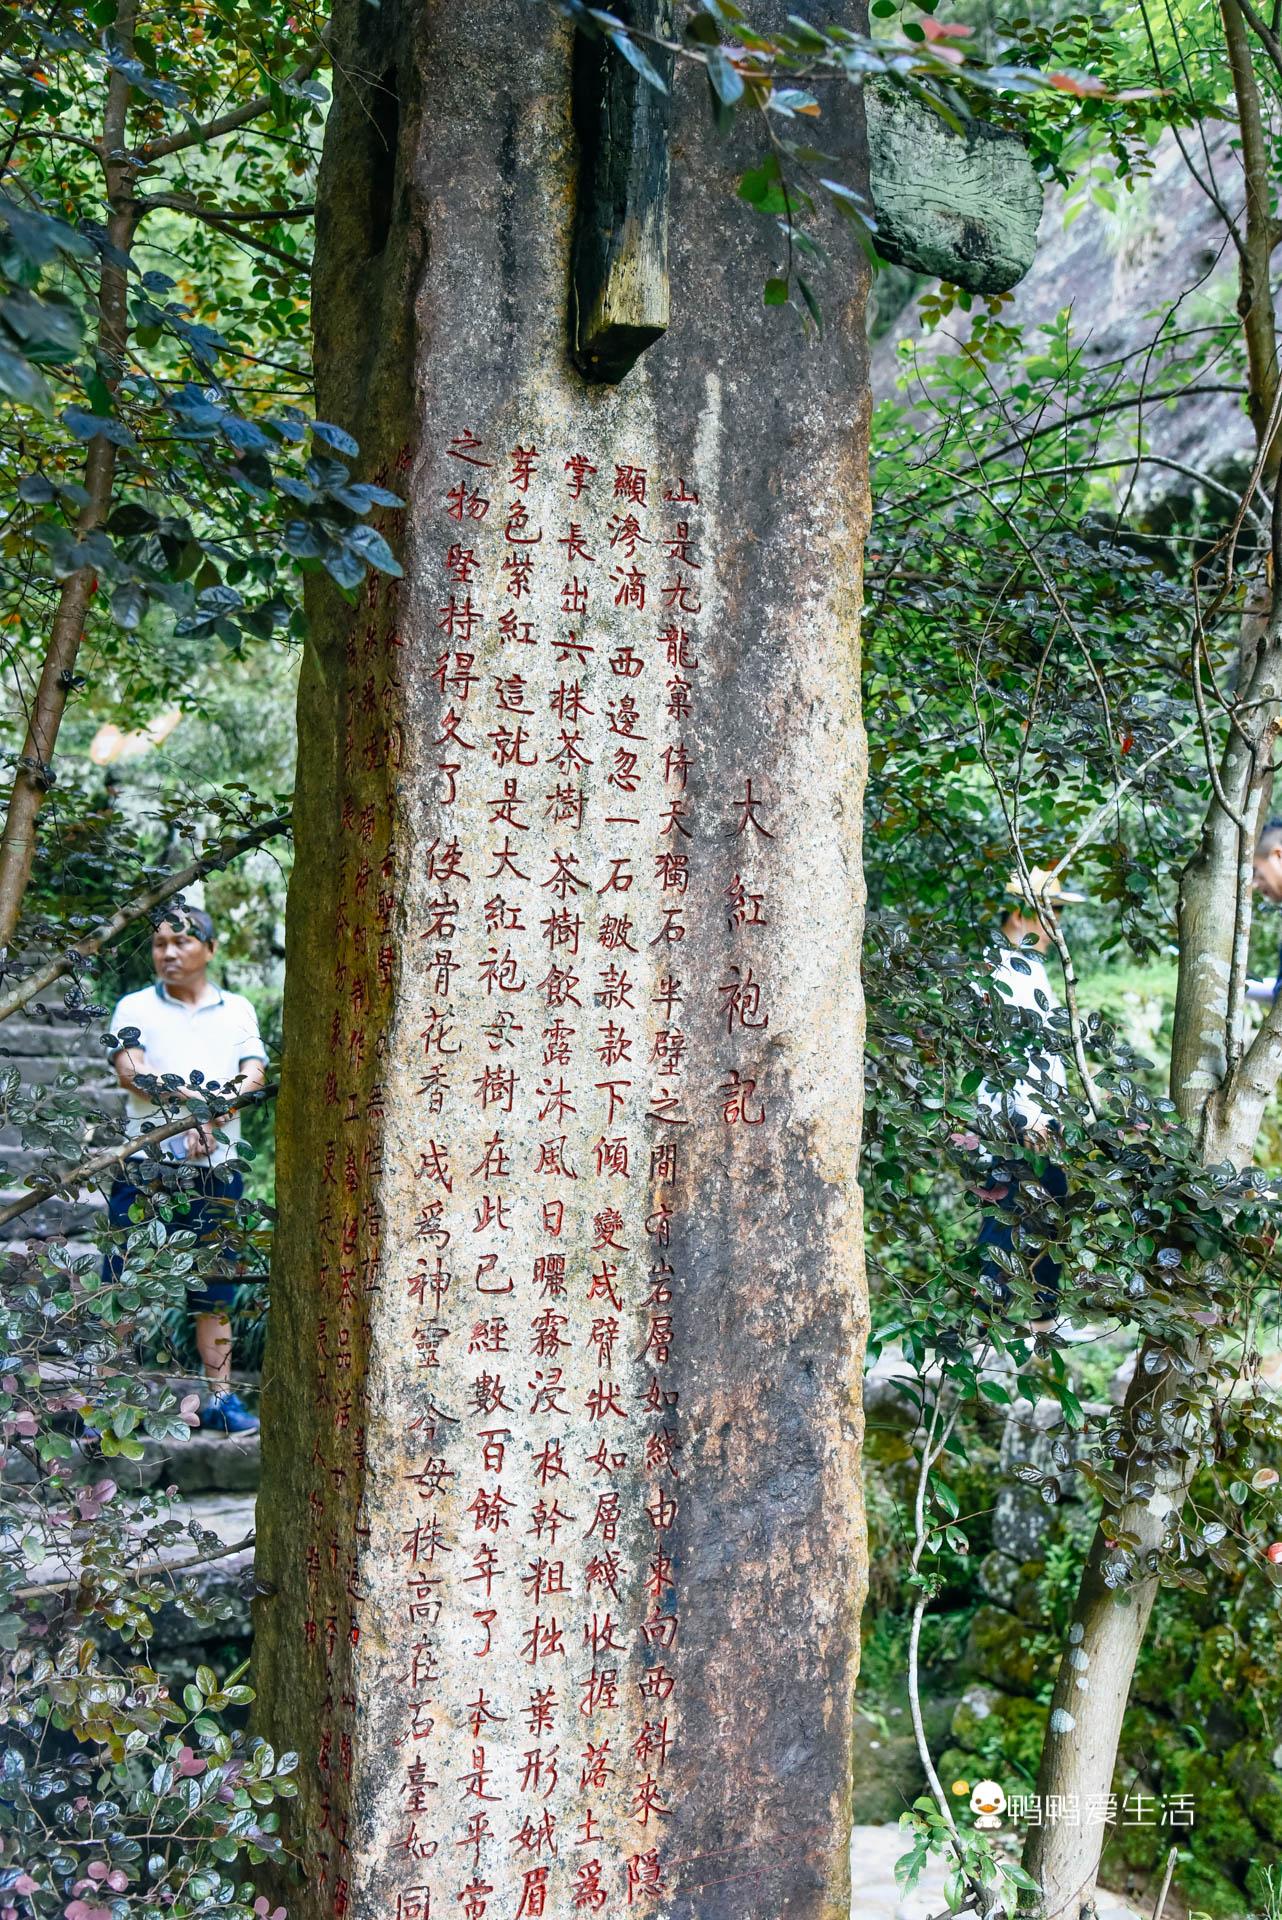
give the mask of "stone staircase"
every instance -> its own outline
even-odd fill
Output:
[[[46,1021],[24,1013],[0,1024],[0,1075],[16,1068],[25,1091],[39,1099],[39,1125],[26,1129],[26,1142],[14,1127],[0,1128],[0,1207],[21,1196],[26,1181],[52,1168],[63,1169],[92,1149],[94,1133],[119,1119],[124,1098],[104,1057],[99,1021],[86,1026],[52,1015]],[[87,1239],[105,1212],[106,1199],[94,1192],[48,1199],[0,1229],[0,1263],[9,1253],[22,1254],[31,1240],[66,1235],[73,1255],[93,1250]],[[84,1111],[86,1095],[92,1103],[88,1116]]]
[[[253,1536],[260,1457],[258,1437],[195,1431],[185,1439],[146,1443],[143,1457],[135,1462],[121,1457],[84,1456],[91,1465],[90,1478],[111,1477],[124,1498],[162,1487],[175,1495],[175,1511],[187,1528],[187,1535],[157,1557],[157,1565],[174,1567],[176,1577],[193,1580],[202,1600],[221,1602],[222,1617],[213,1636],[219,1646],[248,1642],[253,1581]],[[158,1614],[150,1646],[156,1652],[196,1649],[209,1642],[210,1633],[178,1607],[166,1605]],[[48,1554],[30,1573],[33,1584],[60,1582],[75,1571],[74,1565]],[[34,1473],[20,1457],[11,1455],[4,1472],[7,1485],[22,1486]],[[191,1391],[191,1381],[173,1380],[176,1392]],[[221,1553],[213,1540],[235,1551]]]
[[[176,1490],[178,1509],[190,1528],[211,1536],[237,1551],[207,1559],[182,1575],[194,1580],[203,1600],[222,1602],[227,1611],[217,1630],[218,1643],[243,1642],[247,1653],[250,1633],[250,1604],[253,1592],[253,1537],[260,1464],[259,1436],[233,1436],[197,1430],[184,1440],[147,1443],[144,1458],[136,1462],[113,1460],[110,1471],[124,1493],[158,1487]],[[151,1647],[168,1651],[200,1646],[206,1632],[174,1605],[159,1612]],[[172,1549],[173,1561],[189,1560],[204,1550],[191,1538]],[[176,1391],[192,1391],[192,1382],[173,1381]]]
[[[0,1208],[22,1195],[26,1183],[48,1172],[65,1170],[93,1152],[95,1145],[111,1146],[124,1099],[102,1050],[103,1020],[80,1025],[53,1008],[45,1019],[25,1012],[0,1024],[0,1076],[16,1068],[25,1092],[39,1101],[36,1126],[0,1128]],[[174,1488],[180,1515],[199,1535],[213,1535],[239,1551],[212,1559],[190,1570],[204,1597],[229,1601],[230,1615],[218,1630],[219,1644],[248,1639],[253,1550],[239,1544],[252,1535],[259,1470],[259,1440],[196,1430],[185,1439],[148,1443],[141,1461],[95,1459],[96,1472],[114,1478],[124,1497],[156,1487]],[[36,1245],[56,1237],[69,1258],[98,1253],[92,1237],[106,1213],[106,1180],[102,1190],[49,1198],[0,1229],[0,1276],[12,1260],[23,1262]],[[158,1650],[198,1648],[202,1631],[176,1607],[163,1609],[151,1645]],[[22,1485],[27,1463],[11,1453],[4,1473],[9,1485]],[[168,1557],[178,1563],[203,1552],[194,1537],[178,1543]],[[47,1559],[31,1576],[37,1581],[58,1578],[59,1568]],[[198,1389],[198,1381],[176,1378],[171,1383],[180,1396]]]

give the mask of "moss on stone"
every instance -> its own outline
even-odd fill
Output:
[[[1033,1643],[1033,1629],[1016,1615],[994,1606],[982,1606],[974,1613],[967,1645],[967,1665],[979,1676],[1007,1690],[1014,1689],[1031,1695],[1041,1683],[1053,1678],[1054,1666],[1049,1666]]]
[[[977,1684],[967,1689],[954,1713],[952,1727],[954,1741],[971,1757],[972,1768],[978,1760],[994,1778],[1035,1778],[1046,1724],[1047,1708],[1031,1700],[1006,1693],[992,1686]]]

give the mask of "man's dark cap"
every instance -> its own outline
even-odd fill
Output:
[[[214,944],[216,940],[216,930],[211,916],[203,909],[183,906],[168,913],[162,913],[156,922],[157,926],[167,923],[177,928],[190,930],[205,944]]]

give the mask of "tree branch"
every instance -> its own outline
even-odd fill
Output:
[[[227,210],[202,207],[187,196],[170,193],[162,193],[141,198],[137,204],[141,212],[165,208],[225,224],[245,222],[290,221],[311,217],[315,211],[315,203],[301,203],[292,206],[245,210]]]
[[[0,849],[0,952],[8,948],[18,923],[35,858],[37,820],[52,778],[50,765],[70,690],[96,580],[94,568],[86,566],[71,574],[62,585],[36,692],[7,805]],[[124,368],[128,337],[127,263],[137,224],[133,198],[136,163],[123,155],[132,85],[118,67],[113,67],[108,83],[103,122],[102,159],[109,210],[107,237],[113,251],[102,262],[98,290],[97,353],[108,392],[114,392]],[[83,473],[87,500],[76,520],[80,536],[96,530],[108,518],[119,452],[112,441],[98,434],[89,444]],[[138,0],[120,0],[115,30],[123,48],[130,50]]]
[[[275,259],[292,268],[311,273],[311,263],[303,257],[291,254],[252,234],[241,232],[233,221],[270,218],[271,214],[241,215],[230,218],[214,210],[201,207],[177,195],[161,194],[136,203],[141,215],[158,208],[167,208],[197,219],[252,249]]]
[[[190,125],[185,133],[169,136],[149,143],[140,149],[140,158],[147,163],[209,142],[249,124],[273,106],[273,96],[269,94],[256,95],[248,102],[202,125]],[[294,85],[309,77],[328,56],[328,47],[323,37],[287,76],[286,85]]]
[[[1230,0],[1259,40],[1279,75],[1282,76],[1282,42],[1263,19],[1249,0]]]
[[[82,1162],[55,1180],[44,1180],[0,1210],[0,1227],[61,1192],[81,1188],[100,1175],[149,1147],[190,1128],[193,1122],[189,1111],[176,1120],[129,1137],[117,1148]],[[229,1106],[226,1113],[212,1115],[214,1126],[232,1111],[267,1101],[279,1092],[279,1083],[271,1083],[256,1091],[238,1097]],[[209,1105],[209,1094],[202,1094],[202,1104]]]
[[[253,1547],[256,1536],[252,1530],[237,1542],[224,1542],[217,1548],[174,1562],[155,1560],[132,1570],[131,1576],[135,1581],[160,1575],[180,1574],[197,1567],[231,1557]],[[86,1569],[82,1568],[79,1572],[55,1580],[16,1589],[14,1598],[21,1600],[38,1599],[82,1585],[85,1579]]]
[[[985,455],[985,459],[994,460],[1020,450],[1036,440],[1110,413],[1134,409],[1140,412],[1147,405],[1189,397],[1230,395],[1241,398],[1246,391],[1240,383],[1200,382],[1183,387],[1157,390],[1144,394],[1130,394],[1097,403],[1070,414],[1061,415],[1016,437]]]
[[[290,817],[282,814],[258,825],[229,842],[221,842],[216,848],[135,898],[100,924],[94,931],[28,976],[0,999],[0,1022],[9,1017],[64,975],[73,970],[77,960],[90,958],[155,908],[207,874],[221,869],[238,855],[289,829]]]
[[[1221,13],[1237,105],[1242,164],[1246,193],[1246,234],[1240,264],[1238,308],[1247,352],[1250,388],[1248,404],[1269,481],[1277,472],[1276,436],[1266,427],[1278,388],[1278,351],[1270,274],[1272,213],[1270,203],[1271,164],[1259,93],[1246,32],[1246,19],[1239,0],[1221,0]]]

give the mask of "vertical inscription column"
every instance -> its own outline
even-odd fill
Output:
[[[672,1229],[680,1204],[681,1137],[717,1090],[691,1087],[684,948],[696,836],[689,741],[704,561],[695,554],[698,489],[629,450],[565,439],[553,422],[516,416],[514,433],[488,437],[461,421],[432,455],[436,524],[420,564],[435,585],[431,766],[404,931],[420,952],[393,1059],[403,1081],[420,1065],[404,1155],[417,1190],[397,1362],[385,1370],[407,1441],[400,1478],[421,1503],[409,1526],[398,1509],[370,1534],[370,1554],[405,1565],[407,1625],[427,1599],[434,1629],[408,1678],[411,1737],[400,1752],[405,1825],[392,1851],[413,1862],[433,1847],[425,1888],[476,1920],[490,1910],[522,1915],[660,1901],[665,1889],[662,1839],[680,1711],[677,1574],[669,1543],[681,1500],[679,1391],[671,1381],[675,1329]]]
[[[397,546],[406,574],[375,613],[319,594],[300,716],[299,864],[291,897],[282,1172],[260,1523],[262,1727],[303,1758],[295,1842],[309,1878],[292,1911],[337,1920],[560,1920],[637,1912],[675,1920],[845,1920],[850,1725],[861,1570],[857,1403],[863,1304],[856,1171],[860,1082],[858,580],[864,506],[861,270],[822,347],[762,316],[756,235],[739,225],[710,264],[695,240],[713,192],[733,214],[733,183],[682,86],[674,106],[689,177],[673,180],[674,323],[619,389],[584,387],[560,337],[575,162],[563,27],[505,0],[487,9],[338,9],[346,72],[395,72],[403,105],[394,214],[420,242],[416,272],[350,263],[334,279],[354,305],[320,362],[337,369],[370,332],[369,288],[413,302],[403,361],[334,407],[407,503]],[[346,209],[365,104],[339,91],[321,189],[336,244],[362,244]]]

